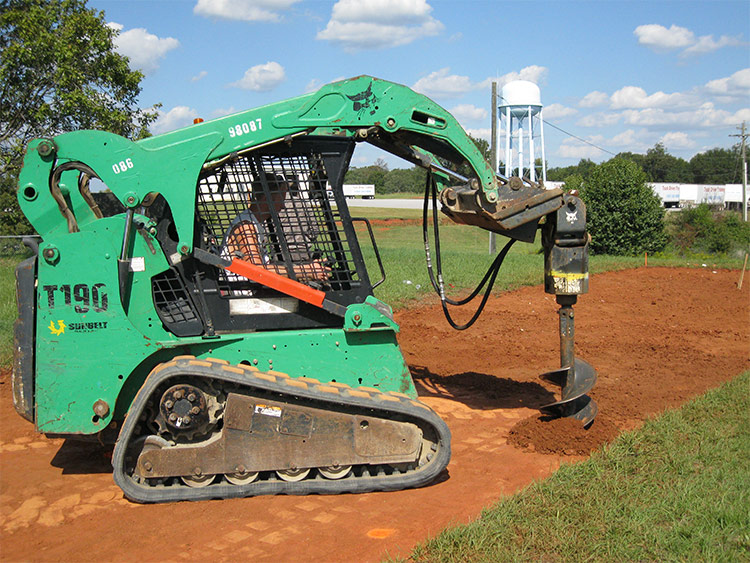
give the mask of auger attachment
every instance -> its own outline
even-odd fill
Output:
[[[592,389],[597,379],[596,372],[592,366],[583,360],[575,358],[574,343],[574,318],[573,307],[579,294],[588,293],[588,248],[589,236],[586,230],[586,211],[582,201],[573,195],[565,195],[563,207],[548,216],[543,233],[543,244],[545,251],[545,292],[555,294],[558,305],[561,368],[540,375],[543,380],[561,386],[561,400],[539,408],[543,413],[559,417],[571,417],[581,421],[586,427],[592,423],[598,411],[597,405],[586,393]]]

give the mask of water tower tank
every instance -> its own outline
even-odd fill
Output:
[[[503,86],[501,94],[502,98],[499,106],[501,123],[505,125],[505,176],[516,175],[522,177],[528,177],[534,183],[537,178],[537,172],[536,147],[538,142],[541,148],[541,179],[546,182],[546,163],[545,159],[542,108],[540,89],[535,83],[523,80],[517,80]]]
[[[541,101],[540,88],[533,82],[522,80],[518,80],[509,83],[503,86],[501,96],[502,96],[500,108],[504,109],[510,106],[511,114],[515,117],[524,117],[528,115],[529,108],[531,107],[531,114],[535,115],[540,111],[542,106]]]

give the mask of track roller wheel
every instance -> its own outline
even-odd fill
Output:
[[[279,372],[258,370],[185,356],[175,358],[155,368],[141,387],[122,426],[113,455],[114,479],[129,499],[139,502],[162,502],[284,494],[331,494],[394,490],[422,486],[430,482],[445,468],[450,457],[450,433],[445,423],[429,407],[406,396],[369,389],[355,389],[338,384],[329,386],[307,378],[292,378]],[[192,425],[196,417],[203,417],[195,427],[184,427],[186,415]],[[179,424],[170,420],[172,414],[183,419]]]
[[[237,473],[226,474],[225,477],[228,482],[237,485],[244,485],[250,483],[254,481],[258,478],[259,472],[235,472]]]
[[[215,475],[203,475],[201,476],[184,476],[180,477],[183,483],[188,486],[194,488],[201,488],[205,487],[209,485],[213,482]]]
[[[322,476],[328,479],[340,479],[344,477],[351,471],[352,467],[350,464],[345,466],[340,466],[336,467],[332,466],[323,468],[319,468],[318,470]]]
[[[276,473],[280,479],[289,482],[295,482],[300,481],[306,478],[310,471],[308,467],[307,469],[298,469],[280,470],[276,471]]]

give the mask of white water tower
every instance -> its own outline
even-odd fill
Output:
[[[536,182],[540,176],[542,180],[546,182],[546,164],[541,100],[539,87],[533,82],[518,79],[503,86],[499,105],[500,113],[501,130],[505,132],[505,177],[513,175],[514,169],[518,167],[518,177],[527,177],[532,181]],[[539,170],[535,164],[536,153],[535,149],[538,144],[541,148],[541,167]]]

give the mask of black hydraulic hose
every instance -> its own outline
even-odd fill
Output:
[[[441,271],[441,263],[439,239],[437,225],[436,191],[434,188],[434,181],[430,183],[430,177],[428,176],[426,187],[425,200],[425,204],[423,210],[423,238],[425,242],[425,246],[427,258],[428,272],[433,287],[438,295],[442,295],[432,272],[427,225],[427,214],[428,192],[432,184],[433,208],[433,220],[435,233],[437,258],[439,274]],[[472,301],[482,289],[492,273],[493,269],[499,269],[505,254],[501,252],[495,259],[478,285],[469,296],[461,300],[456,301],[446,297],[445,299],[448,304],[456,306],[462,306]]]
[[[445,300],[441,298],[441,303],[445,317],[451,326],[457,330],[465,330],[472,326],[482,313],[493,287],[502,262],[510,248],[515,241],[512,238],[504,247],[498,255],[499,261],[496,268],[491,266],[492,273],[488,284],[481,301],[474,314],[468,322],[462,325],[456,324],[451,317]]]
[[[445,296],[444,284],[442,276],[442,267],[437,208],[436,186],[432,174],[429,172],[426,180],[423,210],[423,235],[428,273],[432,286],[440,297],[445,317],[451,326],[457,330],[464,330],[473,325],[480,315],[484,308],[488,299],[503,261],[515,240],[511,239],[498,254],[478,285],[468,297],[458,301],[450,299]],[[462,325],[455,324],[446,305],[460,306],[467,304],[476,297],[488,281],[489,282],[479,306],[470,320]],[[430,195],[432,196],[433,214],[433,226],[435,242],[435,258],[437,273],[437,281],[433,272],[427,225],[427,211]]]

